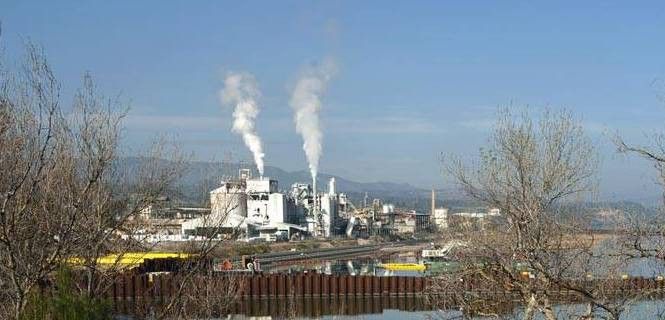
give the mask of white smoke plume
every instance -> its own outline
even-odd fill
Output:
[[[245,144],[253,154],[254,160],[260,175],[263,176],[264,172],[264,155],[261,140],[256,131],[255,126],[255,122],[260,110],[258,103],[260,96],[260,92],[255,79],[250,73],[241,73],[229,72],[225,79],[224,89],[219,93],[223,104],[236,106],[233,113],[233,122],[232,131],[241,135]]]
[[[296,126],[296,130],[303,138],[303,148],[305,152],[314,184],[316,186],[316,179],[318,172],[319,161],[322,153],[322,134],[319,116],[322,104],[321,99],[326,90],[329,81],[335,73],[336,69],[332,60],[327,60],[323,63],[303,71],[298,79],[291,96],[290,104],[295,113],[294,118]]]

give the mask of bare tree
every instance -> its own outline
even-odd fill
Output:
[[[81,224],[82,235],[76,258],[82,259],[87,275],[85,293],[92,298],[109,289],[119,275],[128,271],[128,266],[120,264],[120,259],[130,251],[147,251],[160,246],[159,242],[145,242],[145,230],[150,222],[142,220],[140,213],[163,195],[169,193],[184,170],[186,158],[178,150],[176,146],[170,146],[164,139],[156,141],[133,166],[114,166],[110,173],[106,198],[102,201],[93,202]],[[225,239],[234,239],[239,228],[232,229],[232,233],[223,239],[219,236],[226,230],[228,216],[239,204],[236,198],[215,199],[217,204],[212,213],[197,218],[200,222],[199,230],[193,240],[182,245],[179,250],[190,255],[173,278],[174,291],[167,300],[157,305],[148,306],[154,318],[186,318],[203,314],[219,314],[235,301],[238,292],[239,278],[228,275],[217,276],[212,269],[212,255],[223,244]],[[96,95],[91,83],[77,97],[77,104],[83,110],[91,109],[96,110],[96,106],[108,100]],[[118,259],[112,264],[99,265],[99,258],[109,253],[115,253]],[[211,180],[205,179],[198,190],[204,194],[215,186]],[[92,144],[104,144],[96,140]],[[201,294],[197,299],[192,298],[197,294]]]
[[[98,95],[91,77],[87,73],[71,108],[62,107],[60,86],[41,49],[28,43],[26,59],[19,71],[2,68],[0,82],[0,189],[0,288],[6,309],[13,318],[19,318],[32,291],[47,285],[50,276],[64,261],[81,260],[88,272],[88,284],[84,290],[93,298],[98,292],[100,283],[96,277],[102,274],[96,263],[99,257],[110,252],[116,252],[129,245],[130,241],[124,241],[118,236],[130,225],[126,222],[177,179],[182,162],[177,160],[168,165],[155,166],[156,157],[168,154],[161,146],[154,148],[139,172],[133,172],[131,176],[123,175],[118,166],[121,123],[127,111],[118,101]]]
[[[211,213],[198,218],[199,224],[194,240],[190,241],[184,251],[191,253],[193,258],[188,260],[176,277],[173,292],[167,300],[155,309],[154,318],[159,319],[173,318],[177,319],[206,316],[218,316],[223,314],[231,304],[236,302],[241,287],[244,281],[242,277],[213,271],[212,259],[216,250],[225,244],[227,244],[238,236],[241,229],[242,220],[237,220],[238,216],[234,216],[233,212],[242,204],[243,198],[234,196],[213,194]]]
[[[620,244],[622,249],[620,254],[623,258],[643,265],[647,271],[651,271],[652,275],[660,275],[665,269],[665,221],[665,211],[662,206],[665,201],[665,193],[663,193],[663,202],[660,209],[653,215],[636,212],[628,214],[622,222],[622,235]],[[617,133],[612,136],[612,141],[617,148],[618,153],[638,156],[647,161],[653,166],[657,173],[656,183],[659,183],[665,190],[665,133],[652,133],[649,144],[641,145],[629,143]],[[653,315],[658,314],[660,319],[664,310],[655,310]]]
[[[37,47],[29,46],[27,60],[21,73],[13,74],[5,70],[3,74],[0,101],[2,124],[0,131],[0,164],[3,173],[1,177],[0,238],[1,247],[0,266],[3,276],[2,283],[12,307],[12,312],[17,319],[26,304],[28,293],[52,271],[55,265],[68,254],[69,245],[76,236],[74,224],[81,213],[79,208],[86,191],[80,192],[71,180],[77,173],[77,156],[69,151],[75,147],[69,139],[71,133],[66,126],[67,121],[60,107],[60,87]],[[89,181],[95,182],[92,176]]]
[[[538,312],[548,319],[557,318],[553,306],[557,292],[564,289],[575,294],[577,298],[589,305],[589,315],[610,314],[615,320],[622,310],[606,292],[597,286],[589,286],[586,280],[599,258],[595,247],[598,243],[590,229],[590,219],[574,209],[568,210],[576,201],[583,200],[591,194],[595,186],[594,176],[597,164],[597,156],[579,121],[566,111],[557,112],[545,111],[536,123],[527,110],[517,115],[507,108],[500,111],[499,118],[488,146],[481,150],[479,162],[469,169],[459,157],[447,163],[447,170],[466,195],[492,208],[500,209],[503,220],[492,227],[464,230],[457,235],[468,244],[461,249],[463,267],[457,277],[450,277],[448,282],[478,279],[487,287],[514,293],[524,304],[523,319],[532,319]],[[508,298],[491,296],[487,299],[463,290],[457,300],[468,306],[481,300],[495,301]],[[438,286],[446,286],[446,279],[440,278]]]

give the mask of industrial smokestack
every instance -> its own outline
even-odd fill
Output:
[[[329,181],[328,193],[332,196],[336,194],[336,182],[334,177],[331,177]]]
[[[233,124],[232,131],[241,135],[245,144],[251,150],[256,165],[260,175],[262,177],[264,173],[264,155],[261,140],[255,129],[255,120],[259,113],[258,101],[260,94],[255,78],[250,73],[239,73],[229,72],[226,77],[224,89],[219,93],[223,104],[236,106],[233,113]]]
[[[328,83],[335,71],[334,63],[330,60],[326,60],[324,63],[308,69],[301,74],[292,93],[290,104],[295,113],[294,118],[296,126],[296,130],[303,138],[303,148],[305,152],[313,182],[314,189],[316,189],[316,179],[318,172],[319,162],[322,150],[322,133],[320,125],[319,113],[322,105],[321,98],[325,92]]]
[[[436,206],[436,194],[434,189],[432,189],[431,192],[431,217],[434,217]]]

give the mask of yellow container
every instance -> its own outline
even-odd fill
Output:
[[[117,254],[111,254],[101,257],[97,261],[97,263],[102,266],[111,266],[134,267],[142,263],[147,259],[170,258],[176,258],[185,259],[191,257],[192,254],[168,252],[127,252],[129,253]],[[80,265],[83,263],[83,259],[79,258],[71,258],[67,260],[69,264]]]
[[[384,264],[379,264],[378,267],[388,270],[395,271],[425,271],[427,267],[423,264],[409,263],[386,263]]]

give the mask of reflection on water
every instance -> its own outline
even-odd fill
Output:
[[[635,258],[631,259],[619,258],[614,258],[615,256],[622,257],[616,249],[624,248],[624,244],[621,243],[622,239],[615,237],[607,237],[594,247],[594,254],[595,258],[592,261],[594,276],[599,277],[615,277],[625,275],[632,277],[650,277],[665,276],[665,266],[660,259],[648,258]],[[661,240],[654,238],[645,242],[644,246],[648,248],[658,246]]]
[[[426,305],[423,298],[411,296],[412,297],[366,297],[328,298],[282,299],[267,299],[251,301],[244,301],[237,304],[232,312],[238,317],[255,317],[279,319],[296,317],[305,318],[319,318],[329,316],[353,316],[384,315],[388,310],[395,311],[400,311],[405,314],[417,315],[427,313],[430,309]]]
[[[460,310],[455,309],[434,311],[427,307],[423,299],[415,297],[392,297],[388,298],[370,297],[369,298],[335,299],[304,299],[296,301],[287,301],[265,300],[256,302],[248,306],[243,310],[230,318],[237,319],[288,319],[292,318],[307,319],[380,319],[461,319],[521,319],[523,315],[523,308],[513,306],[500,306],[498,310],[486,310],[487,314],[495,314],[491,316],[470,315]],[[635,303],[630,305],[621,317],[622,320],[632,320],[661,319],[665,311],[665,301],[659,300],[650,300]],[[558,319],[565,319],[578,318],[585,313],[586,306],[578,304],[555,306],[555,313]]]
[[[299,263],[291,265],[278,265],[265,267],[262,269],[266,272],[284,272],[288,273],[309,272],[314,272],[331,275],[361,275],[384,276],[423,276],[428,274],[427,272],[409,271],[390,271],[379,267],[379,264],[393,262],[416,262],[415,259],[411,260],[407,259],[397,259],[388,257],[382,258],[360,258],[341,260],[318,261],[310,263]]]
[[[263,270],[267,272],[284,272],[291,273],[309,271],[332,275],[348,275],[399,276],[422,276],[430,274],[430,270],[434,273],[449,272],[456,268],[450,265],[456,262],[435,263],[428,265],[431,269],[425,272],[411,271],[389,271],[377,266],[382,263],[415,263],[419,261],[413,256],[390,255],[378,258],[360,258],[320,261],[309,262],[305,261],[291,262],[293,264],[263,266]],[[594,247],[596,258],[592,261],[594,277],[618,277],[624,275],[635,277],[648,277],[665,276],[665,264],[658,260],[645,258],[639,259],[621,259],[607,258],[607,254],[613,252],[619,245],[615,237],[608,237]]]
[[[523,308],[515,303],[500,303],[490,306],[486,305],[475,311],[463,310],[453,307],[446,310],[433,310],[425,298],[416,296],[392,297],[350,297],[289,298],[246,300],[241,300],[234,304],[220,316],[213,318],[252,319],[352,319],[450,319],[521,319],[523,315]],[[665,300],[643,300],[628,305],[621,319],[628,320],[662,319],[665,312]],[[150,301],[127,301],[121,302],[116,301],[114,305],[115,319],[141,319],[146,309],[144,304]],[[555,310],[558,319],[577,319],[585,313],[586,306],[579,304],[556,305]],[[478,314],[492,314],[494,317],[483,317]]]

